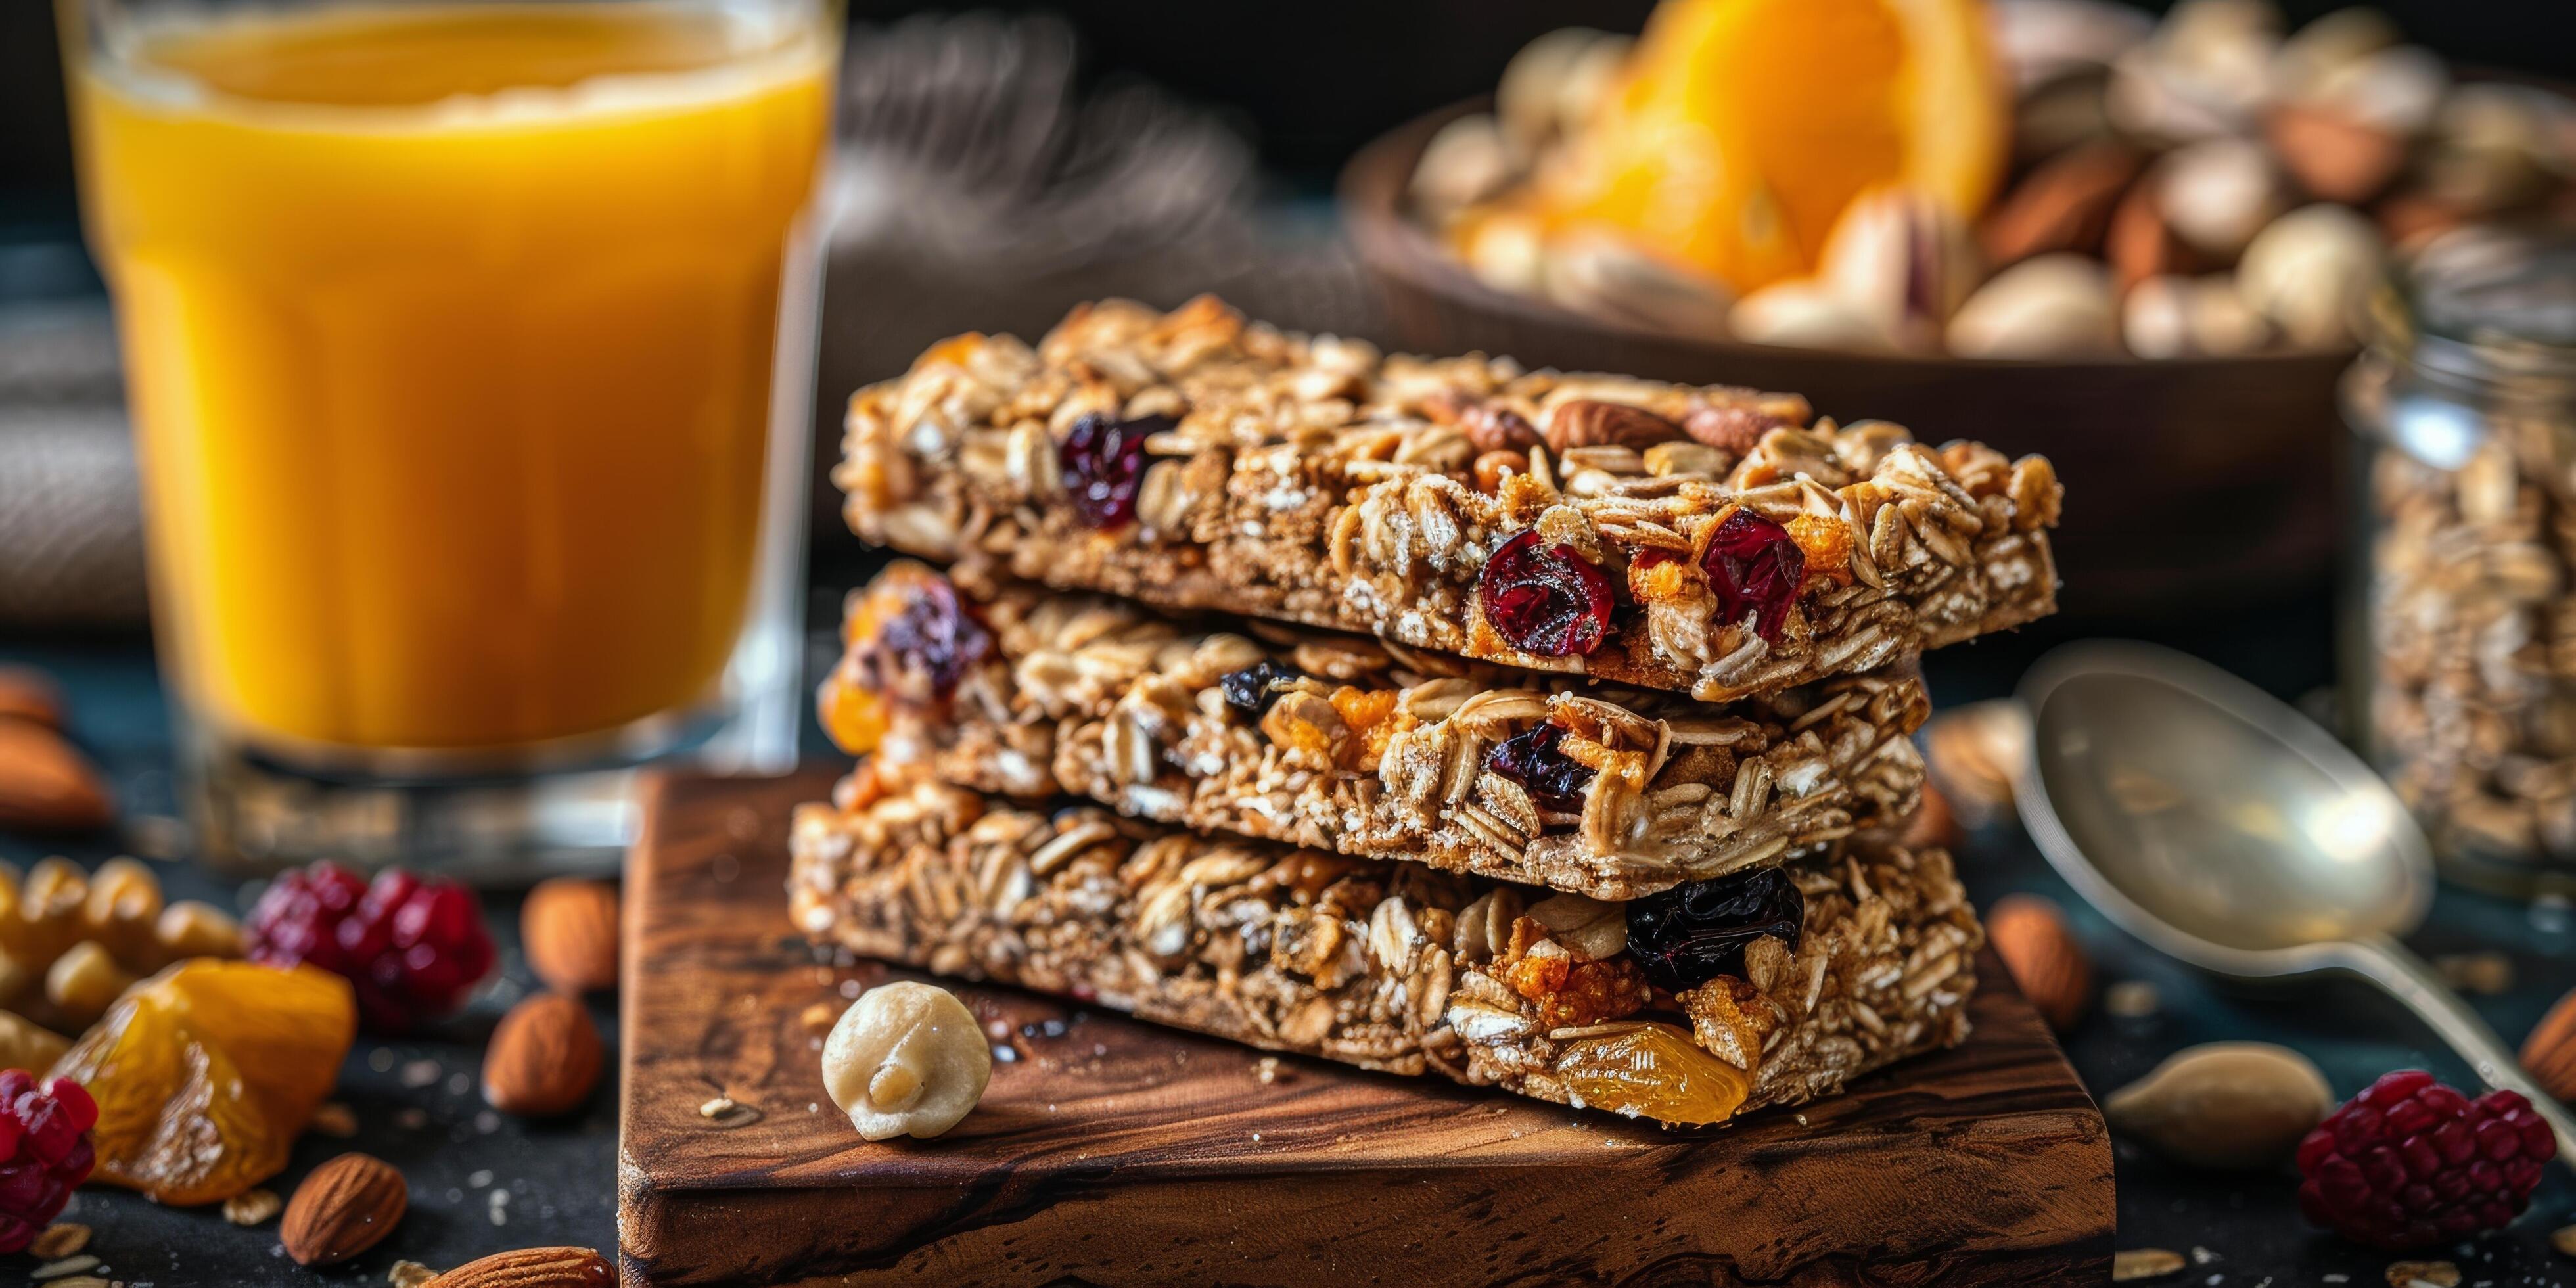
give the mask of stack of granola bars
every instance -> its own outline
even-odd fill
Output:
[[[1867,1069],[1963,1038],[1980,931],[1945,852],[1903,842],[1924,778],[1911,735],[1929,712],[1916,654],[2051,612],[2059,487],[2047,462],[1961,442],[1933,449],[1890,424],[1817,421],[1798,397],[1521,369],[1506,359],[1383,357],[1365,343],[1282,333],[1203,298],[1167,314],[1126,302],[1080,307],[1034,349],[1010,337],[960,336],[852,400],[840,482],[861,536],[948,566],[897,563],[849,600],[846,654],[820,696],[825,727],[864,761],[827,804],[799,811],[792,912],[816,939],[954,976],[1009,982],[1255,1045],[1685,1124],[1830,1093]]]

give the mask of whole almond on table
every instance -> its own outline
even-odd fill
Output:
[[[2088,957],[2067,926],[2060,908],[2047,899],[2029,895],[2011,895],[1997,902],[1986,918],[1989,939],[2017,984],[2052,1026],[2061,1031],[2070,1028],[2081,1016],[2090,998],[2092,974]]]
[[[614,1283],[616,1273],[600,1253],[590,1248],[565,1246],[522,1249],[488,1256],[455,1268],[428,1280],[422,1288],[587,1288]]]
[[[2576,990],[2572,990],[2555,1003],[2526,1038],[2519,1052],[2519,1062],[2549,1095],[2564,1104],[2576,1104]]]
[[[323,1164],[307,1176],[288,1203],[280,1230],[281,1241],[289,1256],[299,1264],[309,1266],[333,1264],[358,1255],[388,1235],[407,1209],[408,1187],[399,1173],[384,1161],[362,1153],[346,1153]]]
[[[569,993],[612,988],[617,984],[619,963],[620,904],[616,887],[603,881],[559,877],[539,884],[530,893],[522,911],[522,932],[531,969],[552,988]]]
[[[605,1058],[603,1043],[586,1007],[575,997],[552,992],[533,995],[512,1008],[496,1027],[485,1054],[482,1082],[485,1099],[496,1109],[525,1117],[545,1117],[569,1112],[585,1102],[601,1076]]]
[[[24,719],[0,718],[0,826],[47,832],[85,831],[102,827],[113,819],[113,800],[98,773],[69,741],[48,726]]]
[[[21,719],[59,730],[64,721],[64,704],[59,687],[43,672],[24,666],[0,666],[0,719]]]

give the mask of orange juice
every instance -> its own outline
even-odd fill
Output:
[[[161,642],[198,717],[278,749],[500,749],[615,730],[711,697],[747,620],[762,522],[783,287],[805,238],[828,132],[834,39],[817,17],[763,19],[764,5],[673,3],[477,3],[253,12],[144,27],[113,58],[73,59],[86,219],[116,299],[144,479]]]

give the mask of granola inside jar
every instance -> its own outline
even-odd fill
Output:
[[[2576,894],[2576,238],[2474,229],[2436,240],[2403,266],[2373,306],[2371,342],[2344,382],[2345,414],[2360,444],[2357,505],[2363,546],[2347,674],[2367,752],[2424,825],[2448,876],[2525,897]]]

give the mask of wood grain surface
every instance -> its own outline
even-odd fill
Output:
[[[897,973],[875,963],[819,958],[786,923],[785,822],[794,803],[825,796],[829,773],[777,779],[666,778],[647,785],[644,832],[628,864],[619,1225],[628,1284],[1096,1283],[1103,1284],[2049,1284],[2105,1280],[2114,1226],[2111,1151],[2100,1116],[2035,1014],[1989,957],[1967,1045],[1871,1076],[1844,1096],[1711,1129],[1677,1130],[1455,1086],[1283,1056],[1265,1083],[1258,1052],[1007,988],[956,988],[997,1037],[994,1077],[981,1106],[937,1141],[863,1142],[821,1091],[819,1038],[800,1017]],[[721,1095],[746,1109],[712,1119],[700,1107]]]

